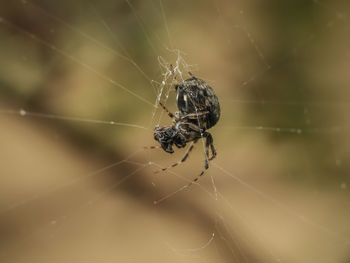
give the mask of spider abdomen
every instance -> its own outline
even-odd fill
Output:
[[[198,125],[198,121],[202,129],[208,129],[214,126],[218,121],[220,117],[220,105],[217,97],[215,93],[211,87],[204,81],[195,77],[192,77],[182,82],[175,87],[177,91],[177,106],[182,116],[191,115],[196,115],[199,117],[194,119],[188,118],[191,123]]]

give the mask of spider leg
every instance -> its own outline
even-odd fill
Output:
[[[201,171],[201,172],[197,177],[192,180],[194,181],[192,181],[185,186],[184,188],[186,188],[190,187],[190,186],[198,181],[200,177],[202,177],[205,173],[205,171],[209,168],[205,168],[207,169]]]
[[[173,119],[175,119],[175,115],[168,110],[160,101],[159,103],[161,107],[162,107],[165,112],[167,112],[168,116]]]
[[[201,172],[197,177],[193,179],[193,181],[187,184],[184,188],[187,188],[198,181],[200,177],[202,177],[208,169],[209,167],[209,161],[213,160],[216,156],[216,152],[213,143],[213,139],[211,134],[207,132],[206,131],[203,135],[206,139],[206,143],[205,148],[206,146],[205,153],[205,158],[206,156],[205,163],[205,169],[201,171]],[[209,159],[209,147],[211,148],[212,155]]]
[[[209,167],[209,161],[213,160],[216,156],[216,151],[213,144],[213,139],[211,134],[207,132],[206,131],[203,135],[206,139],[206,143],[205,148],[206,146],[205,153],[205,169],[201,171],[199,175],[193,179],[194,180],[189,183],[183,188],[187,188],[198,181],[200,177],[202,177],[208,169]],[[185,162],[193,148],[194,148],[194,144],[198,141],[198,139],[194,141],[193,141],[180,161],[176,163],[174,163],[170,166],[161,169],[154,172],[154,173],[158,173],[162,171],[165,171],[182,163]],[[209,146],[211,151],[212,155],[209,159]],[[151,146],[151,149],[158,148],[158,146]],[[198,126],[194,125],[198,130]]]
[[[206,171],[209,167],[209,159],[210,161],[209,154],[209,146],[212,145],[213,140],[211,134],[207,132],[206,131],[203,135],[203,137],[207,138],[206,139],[205,146],[205,169]]]
[[[188,114],[183,116],[180,118],[181,120],[186,118],[193,119],[198,119],[198,117],[205,115],[209,112],[207,111],[202,111],[204,112],[192,113]]]
[[[168,170],[168,169],[176,166],[184,162],[185,162],[189,155],[192,150],[193,150],[194,146],[194,144],[198,141],[196,140],[194,141],[193,141],[187,150],[184,155],[181,159],[181,160],[165,168],[160,169],[154,172],[155,173],[157,173]]]
[[[201,172],[197,177],[193,179],[193,181],[189,183],[186,187],[187,188],[198,181],[200,177],[202,177],[205,173],[206,171],[209,167],[209,161],[213,160],[215,158],[216,154],[215,147],[214,149],[213,143],[213,139],[211,134],[207,132],[205,132],[202,136],[206,138],[205,153],[205,169],[201,171]],[[209,159],[209,147],[211,148],[212,155]]]
[[[210,157],[209,161],[213,160],[216,156],[217,154],[215,148],[213,144],[213,140],[210,144],[210,146],[212,154],[211,159]]]
[[[216,154],[215,148],[214,148],[212,135],[208,132],[206,132],[202,133],[202,129],[198,126],[192,123],[185,123],[187,124],[184,124],[197,133],[201,133],[201,137],[206,139],[205,146],[205,170],[209,168],[209,161],[215,158]],[[212,155],[209,159],[209,148],[210,146]],[[198,137],[196,141],[199,139]]]
[[[213,160],[216,156],[216,152],[215,148],[213,144],[213,140],[212,135],[208,132],[203,132],[205,133],[201,134],[201,137],[206,139],[205,146],[205,170],[209,168],[209,161]],[[202,132],[202,129],[198,126],[192,123],[186,123],[187,126],[194,131],[198,133],[203,133]],[[212,156],[210,158],[209,155],[209,146],[211,151]],[[204,114],[207,112],[199,112]]]
[[[144,148],[143,146],[144,150],[157,149],[161,148],[161,146],[144,146]]]
[[[207,160],[209,161],[213,160],[216,156],[216,152],[215,148],[213,144],[213,139],[211,134],[207,132],[206,131],[204,135],[206,138],[206,158],[208,158]],[[211,151],[212,156],[209,158],[209,146]]]

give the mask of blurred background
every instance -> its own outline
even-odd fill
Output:
[[[248,262],[325,262],[350,263],[349,184],[350,161],[349,116],[350,23],[348,14],[350,3],[343,1],[298,0],[294,1],[229,1],[111,0],[96,1],[0,0],[0,262]],[[176,108],[172,77],[169,73],[170,63],[177,67],[178,80],[188,78],[187,70],[212,86],[220,100],[222,115],[218,124],[211,129],[218,155],[200,182],[186,189],[182,188],[202,171],[204,164],[203,144],[199,142],[186,162],[166,172],[154,174],[156,170],[180,160],[185,150],[179,148],[172,156],[159,149],[143,150],[144,146],[157,145],[153,138],[153,129],[156,124],[170,125],[171,121],[158,107],[159,100],[174,112]]]

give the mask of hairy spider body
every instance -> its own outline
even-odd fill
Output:
[[[201,138],[205,138],[205,169],[208,169],[209,165],[209,161],[216,157],[216,152],[213,143],[212,135],[208,132],[206,130],[214,126],[218,121],[220,117],[220,105],[218,99],[213,90],[205,81],[192,76],[192,77],[183,81],[175,86],[177,94],[176,100],[179,111],[174,114],[168,111],[164,105],[160,103],[163,108],[173,120],[173,125],[162,127],[156,126],[154,132],[154,139],[159,142],[164,151],[170,153],[174,153],[173,146],[174,145],[179,148],[184,148],[188,142],[193,142],[183,157],[179,162],[172,165],[169,167],[173,167],[186,160],[195,143]],[[212,154],[209,158],[209,146]],[[205,173],[202,171],[200,175],[201,176]],[[162,168],[163,171],[169,168]],[[194,180],[194,181],[198,181],[198,177]]]
[[[188,120],[203,129],[208,129],[214,126],[218,121],[220,117],[220,105],[218,99],[213,90],[206,82],[202,80],[195,77],[192,77],[175,86],[177,93],[177,106],[182,116],[184,116],[192,114],[194,118]],[[201,112],[207,112],[207,114],[199,115],[201,114],[195,115]],[[198,125],[198,120],[200,121]]]

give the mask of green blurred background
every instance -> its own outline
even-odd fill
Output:
[[[95,1],[1,0],[0,5],[0,181],[0,262],[294,262],[350,262],[349,185],[349,111],[350,23],[348,14],[350,3],[343,1],[240,1],[135,1]],[[170,125],[171,121],[155,106],[158,95],[171,111],[176,111],[175,96],[171,80],[164,75],[170,64],[180,63],[179,79],[188,77],[187,70],[203,79],[213,87],[219,98],[222,110],[221,121],[211,130],[218,155],[199,184],[178,192],[156,205],[152,202],[179,190],[203,170],[203,149],[200,142],[186,163],[165,174],[152,173],[180,159],[185,150],[178,150],[172,156],[160,150],[142,150],[144,146],[157,145],[153,138],[153,127],[157,124]]]

